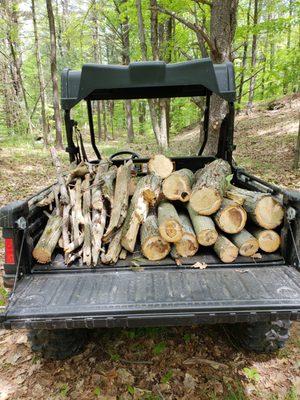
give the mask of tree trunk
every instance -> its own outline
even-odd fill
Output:
[[[293,166],[294,169],[298,169],[299,168],[300,154],[300,120],[299,122],[298,133],[296,146],[295,153],[294,161]]]
[[[198,244],[196,236],[192,225],[189,218],[185,213],[181,212],[179,215],[180,220],[182,227],[183,233],[182,237],[175,245],[176,250],[179,256],[184,257],[190,257],[196,254],[198,250]]]
[[[167,199],[172,200],[178,200],[184,202],[189,201],[194,181],[194,175],[192,171],[184,168],[171,173],[171,175],[165,179],[163,183],[162,188],[163,193]]]
[[[146,219],[141,229],[141,245],[142,251],[145,257],[150,260],[156,261],[164,259],[170,251],[170,244],[161,237],[159,231],[157,218],[155,214],[150,214]]]
[[[31,0],[32,10],[32,15],[34,31],[35,43],[35,51],[36,61],[38,73],[38,77],[40,93],[41,107],[42,122],[43,128],[43,133],[44,145],[47,146],[48,144],[48,139],[49,131],[47,119],[46,114],[46,109],[45,86],[45,82],[42,64],[41,62],[40,47],[38,32],[36,18],[35,4],[35,0]]]
[[[207,165],[202,169],[199,170],[195,175],[195,181],[190,198],[190,204],[193,209],[200,214],[208,216],[214,213],[220,208],[226,184],[226,178],[231,172],[231,168],[228,162],[218,159]]]
[[[166,201],[164,201],[159,204],[158,209],[158,222],[160,235],[168,242],[174,243],[179,241],[182,237],[183,233],[180,219],[174,205]]]
[[[246,66],[247,64],[248,48],[249,42],[248,44],[249,38],[249,32],[250,20],[251,6],[252,0],[249,0],[247,12],[247,17],[246,21],[247,25],[247,29],[244,43],[243,47],[242,68],[240,77],[240,81],[238,89],[238,93],[237,100],[238,104],[241,104],[241,99],[242,101],[244,83]]]
[[[216,230],[215,225],[211,217],[203,216],[194,211],[192,207],[188,203],[187,207],[193,226],[197,237],[198,243],[203,246],[209,246],[213,245],[216,241],[218,237],[218,233]]]
[[[138,112],[139,118],[138,116],[139,124],[139,133],[141,136],[144,132],[144,126],[146,118],[146,109],[145,104],[143,100],[140,100],[138,103]]]
[[[256,76],[254,73],[255,71],[257,59],[257,36],[256,29],[255,31],[258,21],[258,6],[259,0],[254,0],[254,5],[253,24],[254,32],[252,38],[251,62],[251,72],[252,76],[250,80],[249,89],[249,95],[247,107],[250,111],[253,107],[253,101],[255,88]]]
[[[53,100],[54,114],[56,133],[56,137],[55,144],[57,148],[63,149],[62,136],[62,130],[59,100],[58,82],[57,73],[56,45],[56,41],[55,24],[52,4],[52,0],[46,0],[48,20],[49,24],[50,42],[50,54],[51,74],[53,93]]]

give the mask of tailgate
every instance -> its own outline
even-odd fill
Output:
[[[270,319],[285,318],[298,319],[300,311],[300,273],[291,267],[276,265],[277,266],[253,267],[243,269],[231,267],[199,269],[167,267],[138,271],[126,270],[102,270],[50,274],[46,273],[25,276],[18,284],[15,293],[8,306],[5,323],[6,327],[39,327],[54,328],[134,326],[169,325],[181,325],[205,322],[211,323],[266,320]]]

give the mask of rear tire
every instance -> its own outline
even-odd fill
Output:
[[[38,352],[44,359],[59,360],[66,359],[82,352],[87,341],[88,335],[86,329],[56,329],[52,330],[40,329],[33,329],[28,332],[28,338],[33,352]]]
[[[285,346],[286,341],[288,340],[291,323],[289,320],[276,320],[278,321],[267,322],[245,323],[230,325],[226,327],[227,331],[235,343],[248,350],[260,353],[272,353]]]

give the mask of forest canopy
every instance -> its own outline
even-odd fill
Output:
[[[236,75],[237,107],[251,110],[255,102],[270,100],[299,90],[300,39],[299,2],[295,0],[157,0],[87,0],[79,2],[72,0],[2,0],[0,7],[1,17],[0,34],[0,136],[27,135],[42,135],[45,143],[55,140],[58,146],[62,145],[63,126],[59,104],[60,75],[63,68],[80,69],[84,63],[127,64],[133,61],[148,60],[163,60],[168,63],[190,60],[210,56],[214,62],[234,61]],[[167,148],[169,135],[175,135],[185,127],[197,122],[202,118],[205,104],[201,98],[175,98],[177,99],[109,101],[93,102],[98,139],[117,138],[121,132],[126,133],[128,142],[134,141],[138,133],[154,133],[161,147]],[[82,129],[86,126],[87,120],[85,104],[77,106],[75,118]],[[222,104],[217,104],[221,116]]]

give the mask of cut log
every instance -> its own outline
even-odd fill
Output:
[[[57,178],[59,186],[59,190],[61,195],[60,201],[64,204],[69,204],[70,201],[69,196],[68,189],[64,178],[60,160],[56,150],[53,146],[50,151],[51,151],[52,158],[54,166],[55,166]]]
[[[244,199],[244,203],[243,205],[247,212],[250,218],[257,224],[262,227],[266,229],[273,229],[279,226],[282,222],[284,215],[284,210],[280,202],[269,194],[258,192],[251,191],[231,186],[229,190],[226,192],[226,196],[230,198],[235,198],[239,197]]]
[[[120,253],[119,255],[119,259],[121,260],[125,260],[127,257],[127,250],[123,248]]]
[[[91,206],[91,201],[90,178],[90,174],[86,174],[82,184],[83,199],[82,204],[82,210],[84,221],[84,232],[83,255],[83,263],[87,265],[87,266],[91,266],[92,262],[92,254],[91,247],[92,243],[91,224],[91,218],[90,214]]]
[[[199,247],[197,239],[191,222],[189,218],[185,213],[181,212],[179,215],[180,220],[183,232],[182,238],[177,242],[175,244],[176,250],[180,257],[190,257],[196,254],[198,250]]]
[[[170,200],[178,200],[183,202],[187,202],[189,200],[192,189],[194,182],[194,175],[192,171],[185,168],[174,172],[163,181],[162,190],[165,197]]]
[[[231,168],[228,162],[221,159],[217,159],[204,167],[195,174],[195,181],[190,198],[190,205],[199,214],[208,216],[216,212],[221,205],[224,192],[227,184],[226,177],[231,174]]]
[[[162,201],[158,207],[158,220],[159,230],[160,234],[166,241],[175,243],[179,241],[182,237],[183,233],[180,219],[176,210],[174,206],[170,203],[166,201]]]
[[[101,182],[102,194],[105,199],[108,200],[111,210],[113,207],[114,189],[115,185],[115,181],[117,173],[117,168],[115,165],[111,166],[107,172],[103,174],[101,178]]]
[[[105,161],[100,162],[98,165],[96,170],[96,174],[93,181],[92,190],[92,208],[101,211],[103,207],[103,204],[102,193],[100,185],[102,176],[108,169],[108,163]]]
[[[106,217],[107,215],[105,206],[103,204],[102,210],[100,211],[94,209],[92,212],[92,228],[91,226],[92,232],[92,263],[94,266],[97,265],[102,247],[102,240],[104,232],[106,221]]]
[[[83,233],[79,233],[79,235],[64,249],[65,253],[66,254],[67,254],[71,253],[82,245],[84,241],[84,235]]]
[[[68,184],[78,177],[84,177],[88,172],[89,174],[89,168],[83,161],[79,163],[69,174],[66,181],[66,184]]]
[[[44,207],[48,206],[54,202],[55,198],[54,191],[52,190],[49,194],[39,201],[37,204],[38,207]]]
[[[62,218],[58,215],[51,215],[41,236],[33,251],[32,255],[38,262],[43,264],[47,263],[51,261],[51,256],[56,246],[61,235],[62,229]]]
[[[121,245],[121,241],[122,229],[120,229],[114,233],[108,247],[108,249],[106,253],[102,253],[101,258],[102,263],[107,264],[115,264],[117,261],[122,248]]]
[[[149,207],[154,205],[160,193],[161,183],[161,178],[154,174],[143,176],[139,181],[136,190],[132,198],[128,212],[123,226],[122,233],[122,238],[121,243],[124,248],[130,252],[134,252],[135,245],[140,225],[144,222],[148,214]]]
[[[130,197],[134,195],[139,179],[139,177],[137,176],[131,176],[129,184],[129,195]]]
[[[281,241],[280,237],[278,233],[272,230],[267,230],[257,227],[251,227],[249,229],[252,234],[258,241],[259,246],[262,251],[269,253],[275,252],[280,247]]]
[[[218,233],[216,229],[213,221],[211,217],[199,215],[196,211],[195,212],[188,202],[187,207],[193,226],[197,239],[198,243],[203,246],[209,246],[213,245],[216,241],[218,236]]]
[[[250,233],[245,229],[242,230],[242,231],[236,234],[232,235],[231,239],[234,244],[239,248],[239,254],[243,256],[247,256],[250,257],[257,253],[259,246],[258,240]]]
[[[62,230],[63,245],[62,248],[66,248],[68,247],[70,243],[69,230],[70,220],[70,216],[71,204],[67,205],[64,205],[63,210]]]
[[[150,159],[148,163],[148,171],[155,174],[159,176],[163,179],[167,178],[172,172],[174,168],[173,164],[171,160],[165,156],[161,154],[157,154],[151,158]]]
[[[237,258],[239,249],[227,238],[219,233],[217,240],[214,245],[214,250],[217,254],[223,263],[230,263],[234,261]]]
[[[214,214],[214,219],[220,229],[227,233],[231,233],[232,234],[240,232],[245,226],[247,219],[247,214],[243,207],[233,201],[229,199],[224,198],[222,202],[221,206],[215,215]]]
[[[121,226],[124,221],[126,217],[128,205],[129,195],[129,185],[131,169],[133,164],[131,159],[124,164],[120,166],[117,171],[116,182],[114,194],[113,206],[108,227],[103,238],[104,242],[108,242],[113,233]]]
[[[142,251],[145,257],[150,260],[155,261],[161,260],[166,257],[170,250],[170,244],[161,237],[159,231],[158,227],[158,223],[156,215],[150,214],[146,219],[141,228],[141,245]]]

